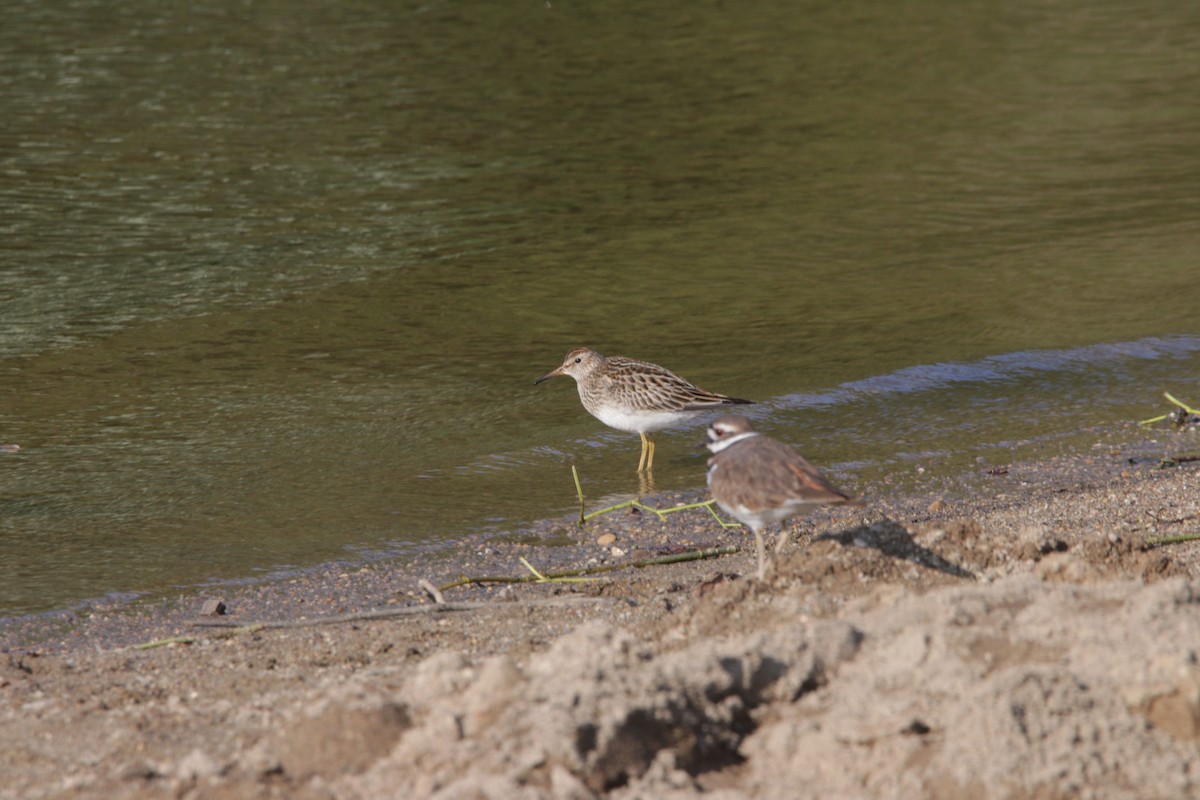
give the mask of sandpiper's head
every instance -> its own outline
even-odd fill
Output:
[[[724,415],[713,421],[707,430],[707,439],[704,443],[707,448],[714,453],[719,452],[733,443],[758,434],[753,429],[748,419],[741,415]]]
[[[567,375],[578,381],[584,378],[604,362],[604,356],[589,348],[584,347],[573,349],[568,353],[560,366],[537,379],[534,383],[538,384],[552,377],[563,375]]]

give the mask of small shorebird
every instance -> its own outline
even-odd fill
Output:
[[[770,524],[809,512],[818,506],[844,504],[861,505],[861,501],[848,495],[835,487],[805,459],[789,446],[754,431],[747,419],[740,415],[726,415],[715,420],[708,429],[706,445],[713,454],[708,460],[707,483],[714,500],[726,513],[750,527],[756,539],[759,581],[765,577],[765,552],[762,532]],[[776,553],[781,551],[789,534],[785,525],[779,536]]]
[[[702,389],[656,364],[617,356],[607,357],[589,348],[576,348],[569,352],[560,366],[536,380],[535,385],[555,376],[568,375],[575,379],[582,404],[588,412],[605,424],[618,430],[640,433],[642,448],[637,473],[651,472],[655,447],[653,432],[684,421],[704,412],[735,404],[748,404],[752,401],[729,397]]]

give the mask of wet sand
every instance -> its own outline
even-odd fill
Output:
[[[83,797],[495,798],[880,797],[1179,797],[1200,794],[1200,542],[1147,546],[1148,539],[1200,532],[1200,463],[1159,466],[1165,454],[1196,449],[1194,432],[1101,430],[1083,451],[946,476],[931,468],[904,493],[842,481],[867,495],[867,508],[821,511],[794,524],[791,547],[757,583],[752,537],[694,509],[666,517],[623,510],[578,526],[569,518],[546,521],[521,541],[466,541],[456,556],[320,570],[293,579],[79,614],[65,622],[21,621],[0,626],[0,798]],[[583,582],[469,586],[447,589],[441,611],[417,582],[449,583],[459,575],[526,575],[521,556],[541,570],[619,564],[725,545],[742,548],[731,556],[605,573]],[[702,498],[696,493],[650,498],[659,508]],[[174,637],[188,641],[145,648],[136,645]],[[226,614],[200,613],[219,598]]]

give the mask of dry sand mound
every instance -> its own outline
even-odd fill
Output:
[[[370,696],[363,718],[404,720],[389,746],[360,774],[340,777],[328,787],[339,797],[584,798],[604,791],[617,798],[698,797],[707,772],[728,773],[709,787],[719,796],[912,798],[1105,797],[1179,798],[1197,795],[1197,734],[1200,723],[1200,586],[1174,579],[1148,587],[1131,581],[1084,587],[1020,577],[910,597],[899,590],[858,602],[838,621],[806,621],[785,603],[757,598],[775,608],[777,628],[698,642],[659,653],[607,622],[588,622],[521,666],[504,654],[474,664],[452,652],[424,661],[395,693],[379,693],[380,677],[368,671],[291,719],[276,744],[285,770],[300,775],[312,764],[314,740],[337,740],[346,711]]]
[[[1200,519],[1200,470],[1137,468],[1115,447],[1111,452],[989,472],[987,488],[895,498],[863,517],[828,516],[759,582],[736,577],[754,572],[753,554],[619,573],[586,584],[522,586],[508,603],[493,589],[456,590],[460,597],[497,600],[474,610],[240,633],[195,629],[185,608],[90,616],[54,645],[22,644],[33,628],[12,626],[0,662],[0,798],[538,798],[572,800],[591,798],[1176,798],[1200,796],[1200,543],[1147,546],[1145,537],[1189,534]],[[413,575],[397,564],[249,589],[228,597],[232,618],[297,617],[393,602],[411,612]],[[596,535],[614,536],[629,549],[681,543],[700,546],[727,534],[706,521],[663,524],[644,515],[609,519],[580,532],[576,549],[488,544],[487,571],[511,571],[518,556],[582,561],[609,550],[595,546]],[[194,635],[191,645],[138,650],[121,645],[176,633]]]

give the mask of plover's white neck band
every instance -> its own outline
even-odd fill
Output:
[[[738,434],[730,438],[718,440],[709,444],[708,446],[711,452],[716,453],[720,452],[732,445],[736,443],[759,435],[755,430]]]

